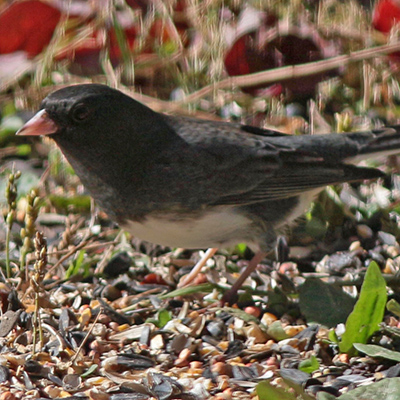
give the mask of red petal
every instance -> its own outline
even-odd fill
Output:
[[[51,40],[54,30],[58,23],[61,17],[61,12],[48,4],[35,0],[30,1],[16,2],[5,9],[0,15],[0,54],[5,54],[17,51],[25,51],[32,57],[40,53],[43,49]]]

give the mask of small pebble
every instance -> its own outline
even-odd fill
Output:
[[[208,280],[206,275],[202,273],[199,273],[194,279],[192,284],[196,286],[201,284],[208,283]]]
[[[193,361],[189,363],[190,367],[191,368],[196,369],[201,368],[203,367],[203,363],[200,361]]]
[[[396,273],[395,262],[391,259],[390,258],[386,260],[385,266],[382,272],[388,274],[394,274]]]
[[[247,336],[252,342],[254,344],[266,343],[268,339],[268,335],[261,329],[259,325],[253,324],[252,324],[244,329]]]
[[[357,235],[364,239],[368,239],[372,237],[373,237],[373,232],[371,228],[367,225],[363,224],[361,224],[357,226]]]
[[[399,247],[395,246],[390,246],[389,244],[386,249],[386,253],[392,258],[399,256],[400,252],[400,251]]]
[[[59,397],[62,390],[61,388],[51,385],[49,385],[43,389],[44,393],[48,395],[50,399],[51,398],[55,398]]]
[[[109,324],[111,320],[110,317],[105,314],[102,313],[98,318],[98,323],[102,324],[107,325]]]
[[[92,400],[108,400],[110,399],[110,395],[96,388],[94,388],[89,390],[89,398]]]
[[[277,320],[277,317],[271,313],[264,313],[264,314],[261,320],[261,323],[265,325],[265,326],[269,326],[270,325]]]
[[[211,366],[211,370],[213,373],[217,373],[219,375],[225,375],[226,373],[226,364],[223,362],[217,362]]]
[[[286,275],[292,278],[293,278],[299,275],[299,272],[297,268],[297,264],[292,262],[283,262],[285,263],[281,263],[279,267],[279,273]]]
[[[16,399],[15,395],[11,392],[9,391],[5,391],[7,392],[3,392],[0,396],[0,400],[16,400]]]
[[[119,332],[119,324],[113,321],[112,320],[109,324],[110,329],[111,329],[116,332]]]
[[[302,325],[298,325],[296,326],[288,326],[284,327],[284,329],[285,333],[291,337],[292,337],[303,331],[306,327],[307,326]]]
[[[274,366],[279,367],[279,363],[276,357],[277,356],[272,356],[268,358],[266,362],[266,365],[270,366]]]
[[[193,311],[189,313],[188,316],[189,318],[193,320],[197,318],[199,315],[200,314],[196,311]]]
[[[92,312],[90,308],[88,307],[85,308],[81,307],[81,309],[83,308],[82,312],[80,314],[78,319],[81,324],[85,326],[88,324],[92,316]]]
[[[186,348],[182,350],[179,354],[178,358],[184,359],[188,359],[189,358],[191,354],[191,350],[187,348]]]
[[[349,247],[349,251],[353,252],[358,250],[362,249],[362,247],[360,241],[355,241],[351,243]]]
[[[189,361],[186,359],[181,358],[177,358],[174,362],[174,366],[179,367],[185,367],[189,365]]]
[[[229,388],[229,377],[224,375],[220,375],[216,378],[219,391],[220,390],[224,390],[228,388]]]
[[[90,344],[89,348],[97,352],[98,352],[102,351],[102,347],[98,341],[97,340],[93,340]]]
[[[349,362],[349,358],[348,354],[342,353],[343,354],[339,354],[338,357],[341,362],[344,363],[348,364]]]
[[[107,327],[103,324],[99,323],[95,323],[93,327],[92,334],[101,338],[104,339],[107,333]]]
[[[244,309],[244,311],[248,314],[254,316],[255,318],[259,318],[261,314],[261,311],[259,307],[253,306],[249,306]]]

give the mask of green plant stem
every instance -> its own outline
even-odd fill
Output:
[[[6,246],[5,250],[6,254],[6,273],[8,280],[11,276],[10,259],[10,248],[11,232],[11,228],[7,223],[6,241],[5,246]]]

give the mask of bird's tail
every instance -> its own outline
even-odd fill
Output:
[[[350,138],[354,138],[354,140],[359,142],[360,146],[357,156],[345,161],[357,162],[364,159],[400,154],[400,124],[395,126],[393,126],[375,129],[370,131],[368,139],[361,142],[358,139],[362,133],[351,133],[347,134]]]

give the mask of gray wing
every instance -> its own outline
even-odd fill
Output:
[[[382,135],[392,135],[396,131],[379,130],[360,133],[292,136],[273,131],[229,123],[201,120],[183,117],[167,117],[167,123],[188,143],[195,146],[200,156],[195,158],[197,165],[202,164],[203,168],[197,179],[203,193],[207,193],[205,201],[217,205],[243,205],[266,201],[283,199],[332,184],[378,178],[384,175],[380,170],[357,167],[344,163],[349,159],[368,152],[373,147],[372,143],[379,143],[382,148]]]

